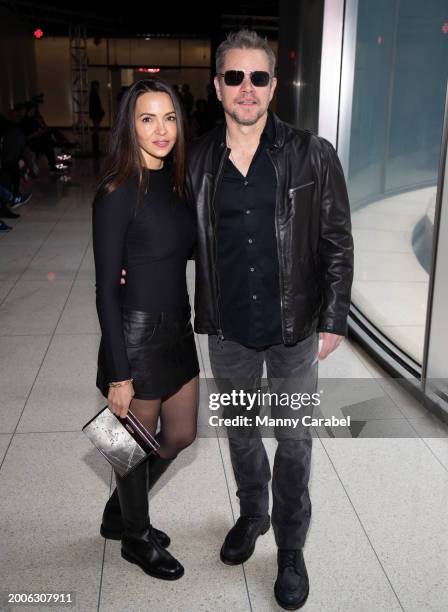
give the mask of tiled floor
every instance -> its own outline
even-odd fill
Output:
[[[96,352],[99,336],[94,303],[94,282],[90,238],[90,199],[93,177],[79,169],[74,186],[40,182],[32,202],[23,209],[12,233],[0,237],[0,417],[0,501],[2,530],[0,565],[1,591],[76,591],[76,609],[82,612],[99,611],[263,611],[278,610],[272,591],[276,570],[273,531],[258,540],[255,554],[244,566],[226,567],[219,560],[219,548],[238,511],[226,439],[203,436],[180,456],[156,487],[150,507],[156,525],[170,532],[173,553],[185,564],[185,576],[174,584],[152,579],[121,559],[119,542],[103,541],[98,531],[102,509],[112,485],[111,469],[80,432],[82,425],[105,404],[94,385]],[[377,415],[387,426],[400,418],[416,434],[410,438],[315,438],[311,482],[313,516],[305,553],[311,581],[311,593],[304,610],[319,612],[445,611],[448,604],[448,441],[445,430],[418,403],[383,379],[381,383],[390,396],[390,413]],[[371,379],[385,375],[359,347],[347,341],[320,366],[321,377]],[[197,337],[203,376],[211,376],[205,336]],[[275,451],[274,439],[265,440],[271,460]],[[194,270],[190,264],[187,279],[192,293]]]

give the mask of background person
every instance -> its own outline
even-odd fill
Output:
[[[98,157],[100,154],[99,142],[100,126],[102,120],[105,114],[99,93],[99,81],[94,79],[91,83],[89,98],[89,116],[93,124],[92,133],[92,152],[94,157]]]

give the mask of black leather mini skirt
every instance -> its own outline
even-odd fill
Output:
[[[127,352],[136,399],[154,399],[167,397],[175,393],[187,382],[199,374],[199,366],[193,330],[190,319],[190,308],[181,311],[152,313],[123,309],[123,328]],[[108,385],[111,380],[108,372],[107,357],[101,340],[98,357],[97,386],[107,399],[109,389]]]

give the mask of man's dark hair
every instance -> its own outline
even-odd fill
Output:
[[[243,29],[236,32],[229,33],[224,41],[217,48],[215,61],[217,74],[222,73],[225,59],[226,52],[232,49],[255,49],[264,51],[268,57],[270,74],[274,77],[276,64],[276,57],[266,38],[263,38],[254,31]]]

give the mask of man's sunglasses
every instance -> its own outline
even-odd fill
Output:
[[[229,70],[222,73],[218,73],[218,76],[224,76],[224,83],[228,86],[240,86],[244,79],[245,72],[241,70]],[[253,86],[258,87],[264,87],[268,85],[271,78],[270,74],[266,71],[255,71],[247,73],[250,75],[250,79]]]

